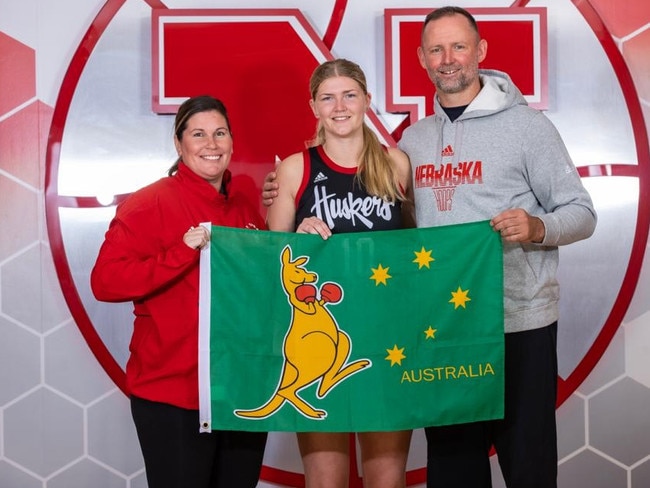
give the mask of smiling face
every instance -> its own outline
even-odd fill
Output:
[[[363,120],[370,103],[370,95],[365,93],[360,84],[353,79],[345,76],[332,76],[324,80],[319,86],[312,100],[310,100],[310,105],[315,115],[319,120],[321,125],[327,134],[331,134],[341,137],[346,137],[362,131]]]
[[[233,142],[226,118],[216,110],[210,110],[196,113],[187,120],[186,126],[182,133],[180,140],[175,136],[175,146],[182,161],[195,173],[220,190],[223,174],[230,162],[233,151]]]
[[[487,42],[479,38],[479,34],[471,26],[468,20],[460,14],[453,14],[430,21],[424,28],[422,35],[422,44],[418,49],[418,55],[421,66],[427,70],[429,77],[436,87],[437,95],[442,106],[449,107],[468,105],[480,90],[480,84],[478,72],[479,63],[484,60],[487,52]]]

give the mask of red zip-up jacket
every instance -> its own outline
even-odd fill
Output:
[[[135,192],[117,207],[115,218],[111,222],[91,275],[91,288],[97,300],[113,302],[133,301],[135,320],[126,370],[127,388],[129,393],[148,400],[166,403],[189,409],[198,409],[198,335],[199,251],[190,248],[181,240],[189,228],[203,222],[210,222],[215,225],[241,228],[266,229],[265,222],[256,209],[240,194],[225,196],[183,164],[179,162],[179,171],[172,176],[164,178]],[[230,181],[230,174],[226,171],[224,182]]]

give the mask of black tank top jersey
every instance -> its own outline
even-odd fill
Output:
[[[296,196],[296,229],[300,222],[307,217],[316,216],[325,222],[334,233],[357,232],[376,230],[390,230],[402,228],[401,202],[390,203],[376,196],[369,195],[359,184],[356,176],[356,168],[345,168],[338,165],[327,156],[321,146],[306,149],[303,154],[304,166],[302,182]]]

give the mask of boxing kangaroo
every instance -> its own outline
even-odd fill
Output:
[[[235,415],[246,418],[266,418],[278,410],[285,402],[289,402],[304,416],[315,419],[321,419],[327,417],[327,411],[316,409],[297,395],[300,390],[320,380],[317,392],[318,398],[322,398],[341,381],[371,364],[370,360],[362,359],[346,364],[351,350],[350,338],[344,331],[340,330],[335,319],[327,308],[328,304],[338,303],[342,298],[343,292],[339,285],[331,282],[325,283],[320,287],[320,300],[315,285],[318,279],[318,274],[306,270],[304,266],[308,261],[308,257],[302,256],[292,260],[290,247],[286,245],[281,254],[281,281],[292,310],[291,322],[283,343],[284,363],[277,389],[270,399],[261,407],[251,410],[236,410]]]

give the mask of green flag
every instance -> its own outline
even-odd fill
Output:
[[[211,247],[201,255],[200,343],[199,348],[201,430],[296,431],[329,431],[334,432],[389,431],[503,418],[503,277],[501,240],[486,221],[442,227],[332,235],[327,241],[313,235],[212,227]]]

